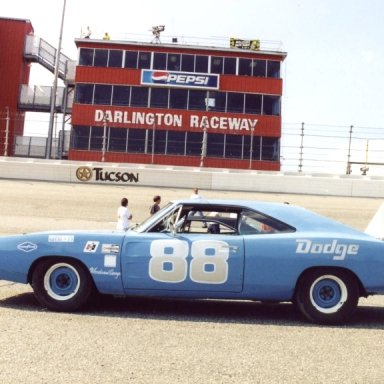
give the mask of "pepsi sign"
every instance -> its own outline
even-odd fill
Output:
[[[219,75],[215,74],[208,74],[184,72],[172,71],[150,70],[143,69],[141,73],[141,85],[159,86],[178,87],[189,88],[212,89],[219,89]]]

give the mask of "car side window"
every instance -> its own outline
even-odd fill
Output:
[[[288,225],[272,218],[264,215],[258,212],[249,210],[245,210],[240,214],[239,227],[239,233],[242,235],[267,234],[270,234],[286,232],[293,232],[296,230]]]

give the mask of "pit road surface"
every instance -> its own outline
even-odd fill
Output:
[[[291,304],[265,304],[250,302],[104,298],[76,313],[55,313],[47,311],[37,303],[29,286],[0,281],[0,383],[78,383],[82,384],[115,383],[319,383],[384,383],[384,298],[378,296],[360,300],[358,310],[352,322],[346,326],[328,327],[311,324],[303,320],[295,311]],[[56,229],[114,229],[117,211],[121,197],[128,197],[134,224],[147,218],[153,195],[162,195],[162,206],[171,199],[190,197],[191,190],[165,188],[157,189],[132,186],[113,186],[0,180],[0,235]],[[382,201],[378,199],[278,194],[269,194],[200,190],[203,197],[253,199],[285,202],[300,205],[359,229],[363,231]]]

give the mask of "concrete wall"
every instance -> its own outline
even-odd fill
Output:
[[[353,175],[316,174],[250,171],[183,167],[163,166],[135,164],[122,164],[52,160],[8,157],[0,157],[0,179],[16,179],[63,182],[68,183],[89,183],[119,185],[134,184],[142,186],[151,186],[191,188],[196,187],[209,190],[224,190],[306,194],[359,197],[384,197],[384,177],[376,177]]]

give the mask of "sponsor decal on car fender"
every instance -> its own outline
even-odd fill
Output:
[[[344,260],[347,255],[358,255],[359,245],[355,244],[350,244],[340,243],[335,238],[332,242],[322,243],[316,243],[309,239],[297,239],[296,241],[297,245],[296,249],[296,253],[305,254],[324,254],[328,255],[333,254],[333,260]]]

